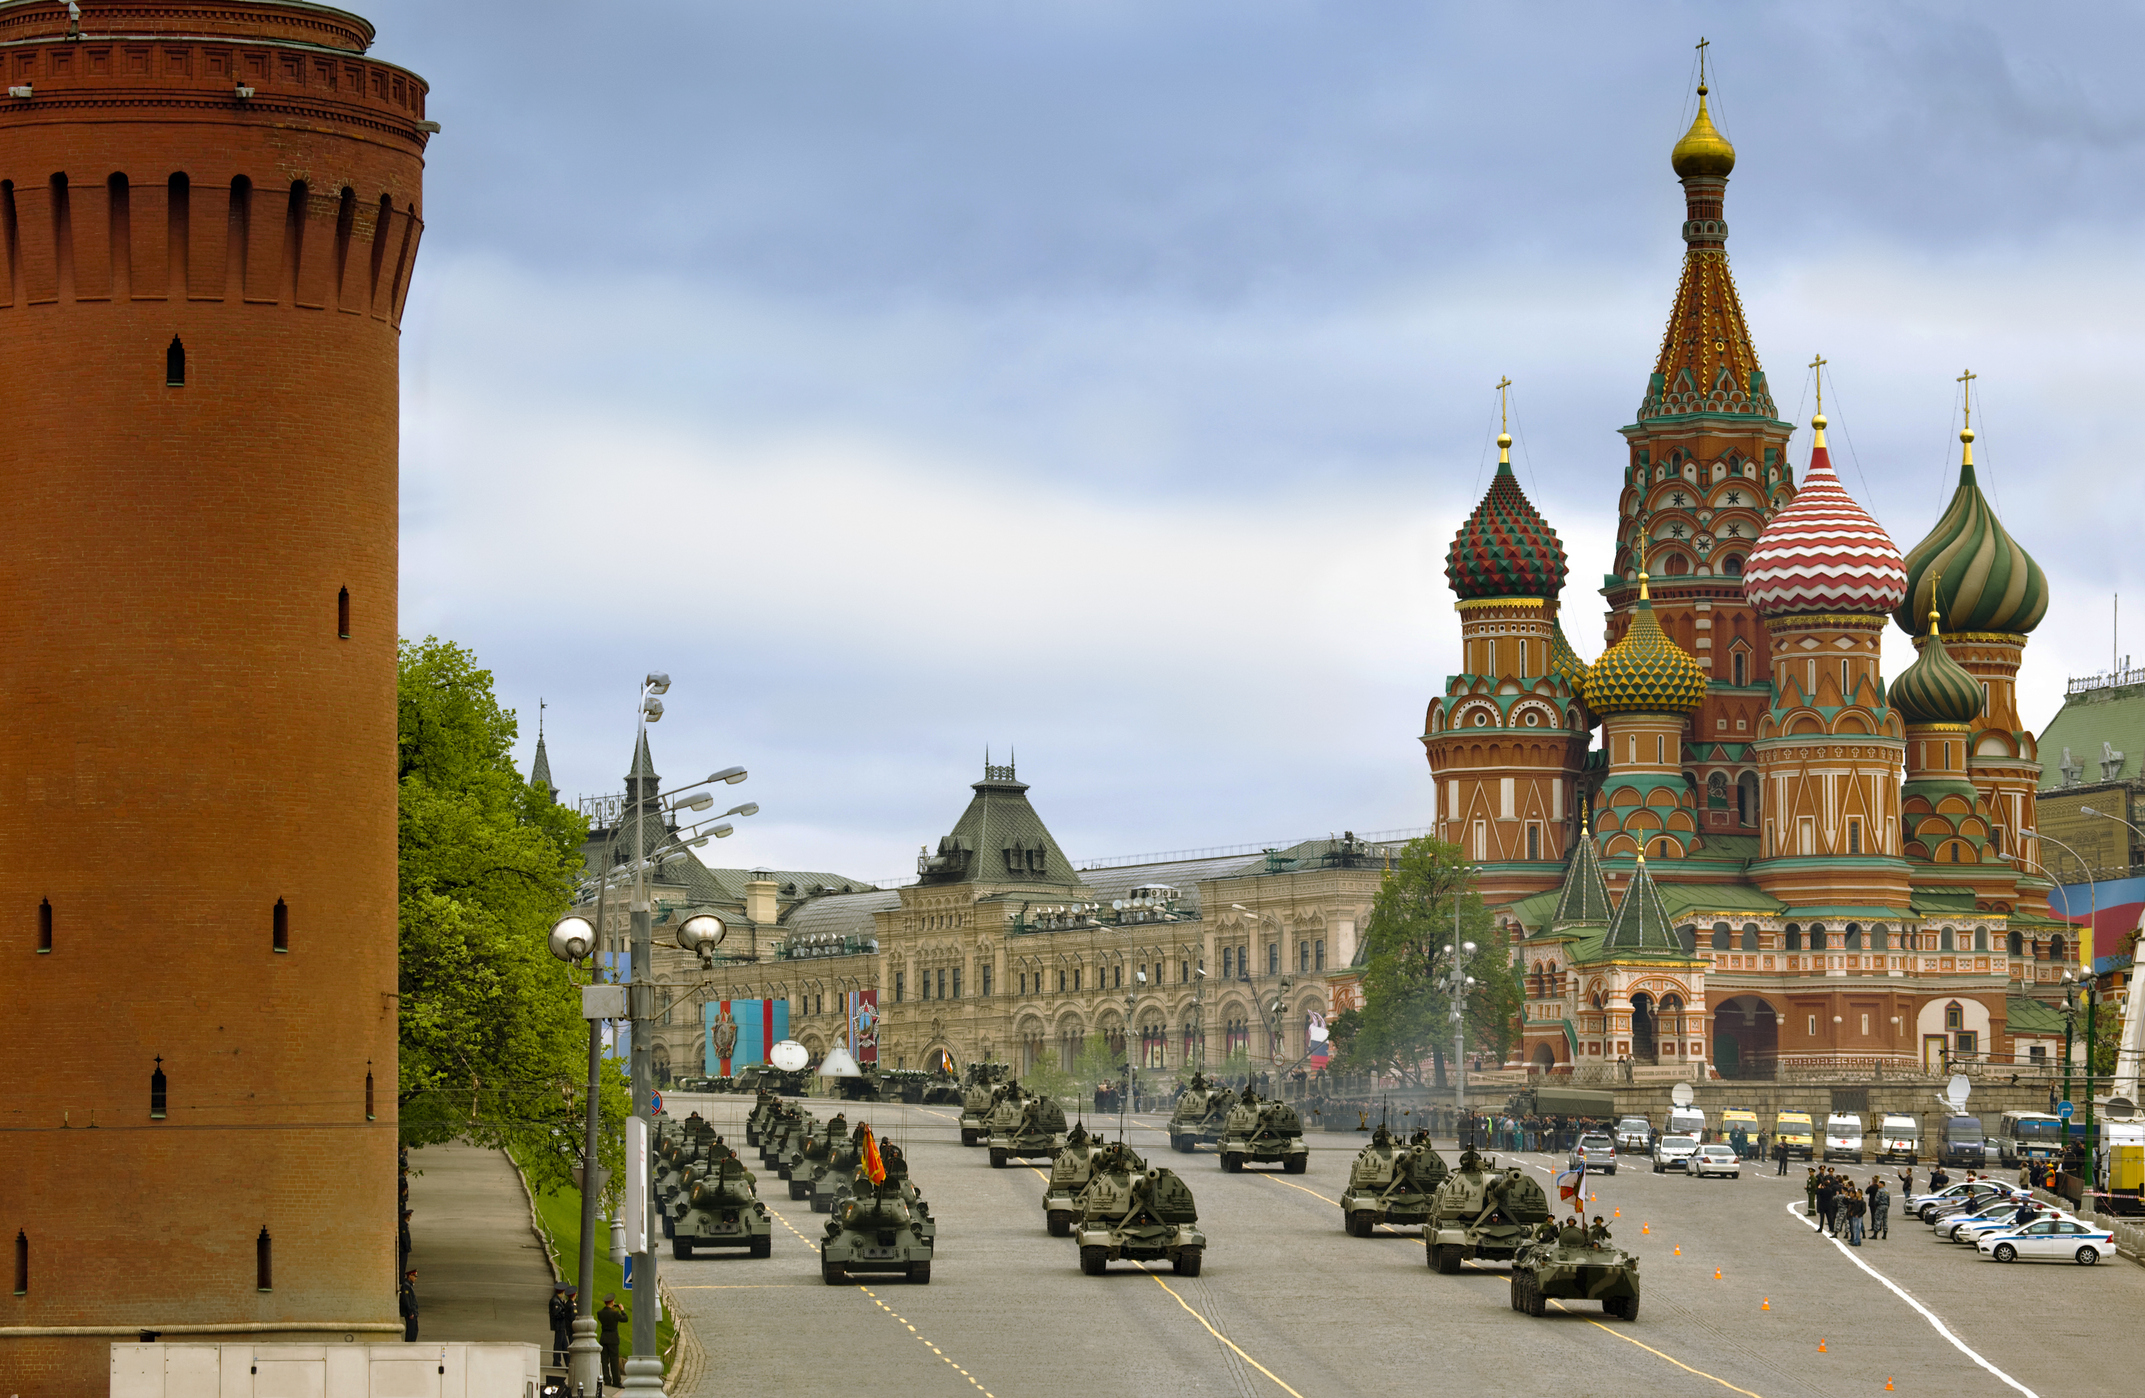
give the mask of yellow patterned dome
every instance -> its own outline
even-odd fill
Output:
[[[1588,669],[1584,695],[1587,707],[1600,716],[1631,712],[1692,713],[1700,707],[1707,693],[1708,676],[1698,662],[1661,631],[1644,587],[1649,579],[1641,573],[1641,596],[1628,631]]]
[[[1700,106],[1693,124],[1672,150],[1672,166],[1678,177],[1705,176],[1726,178],[1733,169],[1736,157],[1733,145],[1714,127],[1706,103],[1707,87],[1701,84],[1698,89]]]

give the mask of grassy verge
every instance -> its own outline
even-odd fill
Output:
[[[581,1199],[579,1191],[567,1186],[548,1194],[530,1188],[536,1207],[537,1218],[569,1285],[574,1284],[579,1254]],[[623,1267],[608,1260],[608,1225],[599,1215],[592,1304],[599,1307],[605,1294],[615,1294],[630,1317],[634,1300],[623,1284]],[[675,1339],[675,1323],[666,1311],[658,1325],[658,1342],[668,1371]]]

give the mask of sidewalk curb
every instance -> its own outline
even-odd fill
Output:
[[[664,1385],[666,1392],[690,1392],[697,1387],[706,1366],[706,1353],[690,1323],[680,1312],[665,1276],[659,1272],[657,1278],[658,1298],[674,1327],[674,1341]],[[508,1153],[503,1152],[523,1190],[532,1230],[545,1252],[555,1283],[564,1281],[560,1259],[556,1256],[549,1238],[541,1226],[533,1195],[524,1172]]]

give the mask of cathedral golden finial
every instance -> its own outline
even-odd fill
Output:
[[[1816,410],[1812,423],[1815,434],[1814,447],[1823,448],[1826,444],[1824,433],[1828,423],[1822,407],[1822,369],[1829,362],[1820,354],[1815,354],[1810,367],[1815,375]]]
[[[1643,532],[1645,526],[1642,520],[1642,531],[1637,547],[1639,568],[1638,581],[1640,586],[1639,597],[1641,601],[1650,601],[1649,585],[1650,577],[1647,567],[1647,540]]]
[[[1934,575],[1931,585],[1931,594],[1930,609],[1927,615],[1929,626],[1929,635],[1934,638],[1940,635],[1940,613],[1938,607],[1938,594],[1940,589],[1942,574],[1939,569]]]
[[[1512,381],[1506,376],[1501,376],[1499,384],[1495,386],[1500,395],[1500,433],[1496,441],[1500,451],[1500,468],[1509,468],[1509,451],[1512,441],[1508,428],[1508,391]]]
[[[1672,168],[1679,177],[1703,176],[1725,178],[1732,171],[1735,161],[1735,149],[1718,131],[1711,120],[1706,101],[1709,89],[1705,81],[1705,59],[1709,40],[1702,38],[1697,47],[1700,59],[1700,75],[1698,87],[1699,110],[1689,130],[1672,150]]]
[[[1589,839],[1591,834],[1590,823],[1590,799],[1583,794],[1580,799],[1582,824],[1582,831]]]
[[[1963,372],[1956,381],[1963,385],[1963,411],[1964,419],[1960,437],[1963,449],[1962,464],[1969,467],[1973,464],[1971,450],[1975,435],[1971,427],[1971,383],[1977,376],[1970,369]]]

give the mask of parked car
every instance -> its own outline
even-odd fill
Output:
[[[1740,1178],[1740,1161],[1732,1146],[1717,1143],[1702,1146],[1691,1158],[1687,1166],[1687,1173],[1693,1178],[1710,1175],[1725,1175],[1731,1178]]]
[[[2002,1232],[2018,1231],[2044,1219],[2054,1218],[2076,1220],[2074,1216],[2059,1210],[2042,1208],[2030,1219],[2022,1223],[2016,1219],[2016,1206],[2008,1209],[1999,1208],[1992,1211],[1992,1216],[1983,1219],[1960,1222],[1952,1226],[1951,1241],[1967,1244],[1975,1243],[1981,1237]]]
[[[1614,1138],[1615,1148],[1628,1153],[1644,1153],[1652,1148],[1654,1137],[1653,1129],[1647,1118],[1640,1116],[1626,1116],[1617,1123]]]
[[[2006,1197],[1989,1200],[1981,1209],[1940,1216],[1932,1226],[1933,1236],[1944,1241],[1970,1241],[1971,1233],[1964,1231],[1979,1227],[1999,1230],[2012,1225],[2020,1205],[2018,1201]]]
[[[1966,1204],[1977,1210],[1987,1198],[2000,1194],[2019,1192],[1990,1180],[1957,1181],[1938,1191],[1911,1196],[1906,1201],[1907,1211],[1925,1222],[1932,1222],[1941,1213]]]
[[[1691,1135],[1665,1135],[1658,1140],[1654,1150],[1653,1173],[1662,1173],[1670,1169],[1675,1169],[1688,1171],[1692,1158],[1700,1148],[1697,1138]]]
[[[2067,1217],[2036,1220],[2022,1229],[1985,1234],[1975,1242],[1976,1250],[2001,1262],[2029,1259],[2062,1259],[2089,1266],[2115,1250],[2112,1232],[2101,1230]]]
[[[1584,1168],[1589,1173],[1616,1174],[1616,1149],[1610,1137],[1602,1134],[1591,1133],[1581,1136],[1572,1148],[1568,1157],[1568,1168]]]

